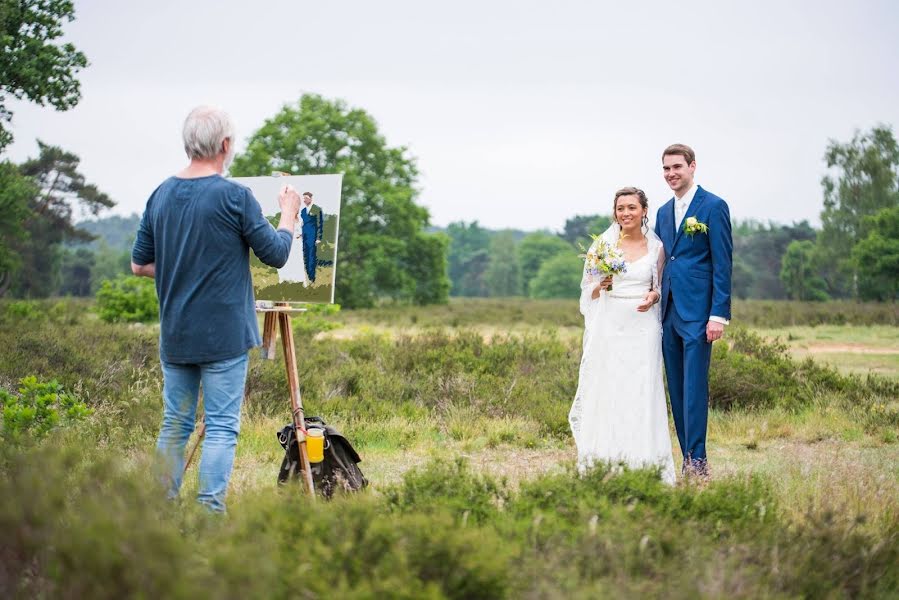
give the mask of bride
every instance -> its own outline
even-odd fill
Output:
[[[292,246],[287,261],[282,268],[278,270],[279,283],[288,282],[294,282],[306,284],[306,273],[303,252],[302,227],[303,221],[299,217],[295,226]]]
[[[614,222],[600,237],[613,245],[618,244],[625,256],[626,271],[620,275],[595,280],[585,270],[579,307],[586,320],[578,387],[569,418],[578,453],[578,467],[582,470],[599,461],[622,462],[634,468],[647,466],[661,468],[662,480],[673,485],[675,478],[665,394],[662,379],[661,327],[658,304],[660,297],[660,273],[665,257],[661,241],[647,226],[648,201],[643,191],[633,187],[626,187],[615,193]]]

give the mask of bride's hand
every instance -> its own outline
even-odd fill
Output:
[[[642,303],[636,308],[640,312],[645,312],[649,310],[654,304],[658,302],[660,298],[660,294],[655,291],[649,291],[645,296]]]
[[[612,282],[612,276],[605,276],[599,283],[595,284],[592,294],[592,299],[598,299],[601,291],[605,291],[611,286]]]

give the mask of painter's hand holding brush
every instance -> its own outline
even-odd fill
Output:
[[[290,231],[292,235],[294,230],[299,211],[301,200],[299,195],[293,187],[289,185],[283,185],[280,191],[278,200],[281,211],[281,217],[279,222],[278,229],[284,229]]]

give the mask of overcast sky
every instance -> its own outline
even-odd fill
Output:
[[[284,105],[311,91],[365,109],[376,119],[389,144],[406,146],[421,170],[420,202],[430,208],[433,224],[476,220],[490,228],[559,229],[574,214],[609,213],[615,189],[633,184],[646,190],[654,209],[671,196],[660,172],[660,150],[673,141],[691,144],[697,153],[697,182],[729,201],[733,217],[789,222],[806,219],[817,225],[821,204],[822,158],[828,139],[849,140],[854,131],[882,123],[899,126],[899,1],[625,2],[432,2],[166,1],[76,1],[76,21],[66,26],[67,36],[92,63],[81,74],[83,101],[64,114],[16,103],[13,126],[16,142],[6,153],[16,162],[37,154],[35,137],[79,154],[86,177],[115,199],[119,215],[140,212],[156,184],[185,165],[179,130],[189,109],[200,103],[219,104],[231,112],[238,126],[239,152],[246,138]]]

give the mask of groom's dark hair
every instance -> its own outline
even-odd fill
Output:
[[[695,161],[695,154],[692,148],[684,144],[672,144],[665,149],[662,155],[662,159],[664,162],[664,157],[670,155],[679,155],[683,156],[688,165]]]

